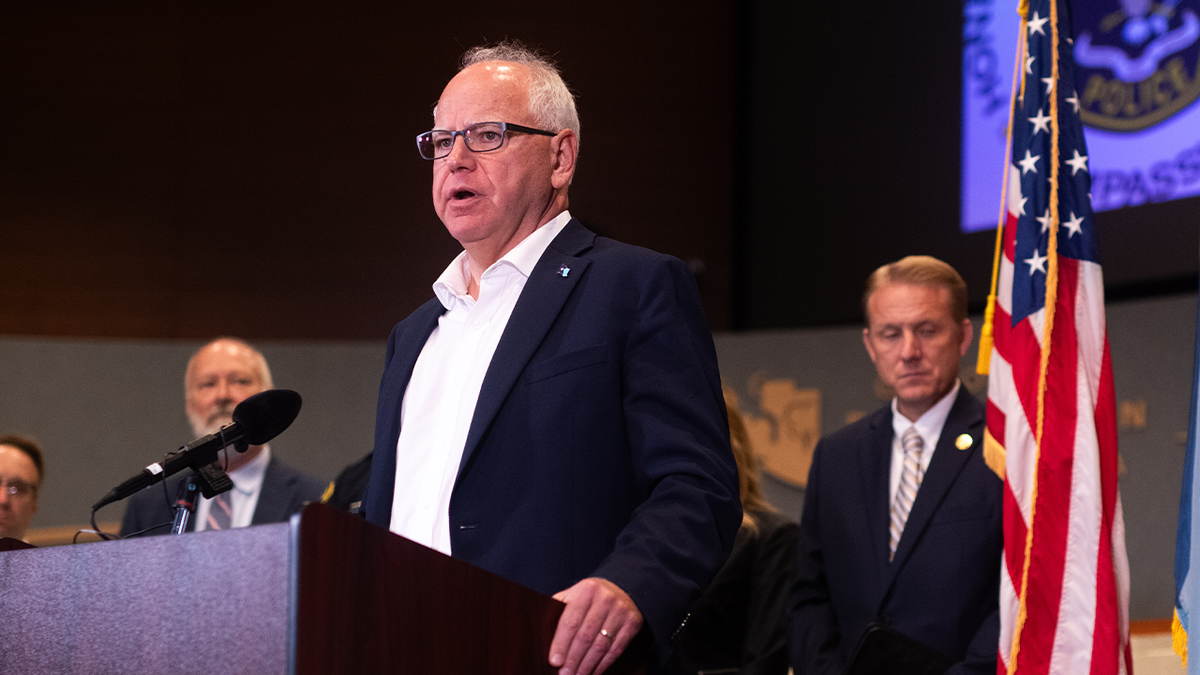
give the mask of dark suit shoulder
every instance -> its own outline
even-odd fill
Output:
[[[889,428],[892,423],[892,415],[891,404],[883,406],[870,414],[827,435],[822,438],[819,445],[828,445],[840,447],[856,443],[865,437],[868,438],[882,427]]]
[[[405,318],[394,325],[388,340],[389,349],[388,356],[390,360],[392,346],[401,338],[406,331],[418,325],[422,326],[434,320],[444,312],[445,308],[437,297],[433,297],[420,306]]]
[[[595,234],[576,219],[572,219],[568,224],[551,243],[549,248],[566,255],[584,257],[607,264],[629,265],[634,267],[647,266],[672,261],[683,267],[683,262],[673,256],[642,247]]]
[[[119,533],[123,537],[166,523],[167,525],[146,533],[146,535],[168,534],[174,518],[172,502],[175,498],[179,485],[187,474],[180,474],[167,479],[162,483],[152,485],[134,494],[126,500],[126,508]]]
[[[263,482],[252,519],[252,524],[260,524],[286,521],[293,514],[299,511],[308,503],[319,502],[327,484],[316,478],[286,465],[273,455],[264,474]]]
[[[369,452],[362,458],[356,462],[344,468],[335,479],[326,503],[343,511],[358,512],[356,504],[360,504],[366,492],[372,467],[373,452]]]
[[[273,456],[271,461],[268,465],[264,477],[264,488],[269,485],[273,487],[286,485],[293,488],[306,501],[318,501],[326,488],[327,484],[319,479],[287,465]]]
[[[947,425],[953,420],[961,419],[968,425],[985,421],[986,413],[986,405],[977,397],[968,391],[965,386],[961,386],[947,421]]]

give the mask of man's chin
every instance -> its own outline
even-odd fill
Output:
[[[953,382],[943,390],[932,382],[914,383],[897,387],[896,393],[897,399],[908,406],[926,408],[930,407],[943,397],[952,388]]]
[[[211,420],[207,423],[203,425],[193,425],[193,429],[198,437],[215,434],[222,428],[229,425],[233,422],[231,417],[223,417],[215,420]]]

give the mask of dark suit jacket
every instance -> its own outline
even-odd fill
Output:
[[[686,673],[726,672],[741,675],[784,675],[788,668],[786,632],[788,592],[795,578],[798,525],[782,514],[766,511],[755,513],[757,529],[743,525],[739,530],[730,557],[702,596],[691,605],[686,625],[680,636],[680,660]]]
[[[272,455],[264,474],[263,483],[251,522],[254,525],[285,521],[309,502],[319,502],[326,485],[320,481],[285,465]],[[123,536],[165,523],[165,527],[147,533],[147,535],[168,534],[174,517],[173,505],[179,485],[190,472],[184,471],[166,480],[166,499],[162,484],[150,486],[129,498],[120,533]],[[189,533],[195,530],[194,516],[186,528]]]
[[[984,405],[960,387],[906,524],[893,562],[888,563],[889,477],[893,431],[890,405],[822,440],[815,450],[801,523],[799,576],[791,597],[790,651],[795,674],[840,673],[865,629],[873,622],[881,622],[944,653],[957,663],[950,672],[995,674],[999,632],[998,601],[1002,544],[1002,482],[985,464],[982,457],[985,412]],[[966,432],[974,441],[967,450],[956,449],[955,440]]]
[[[611,580],[629,594],[642,613],[661,659],[669,652],[668,642],[684,617],[688,603],[701,592],[729,554],[741,517],[736,469],[729,447],[727,424],[714,347],[693,279],[680,260],[597,236],[572,219],[540,257],[513,311],[482,385],[449,505],[452,555],[548,595],[593,575]],[[417,358],[445,309],[435,298],[396,326],[389,339],[378,404],[374,463],[364,508],[369,521],[388,528],[393,498],[401,403]]]
[[[373,453],[369,452],[362,458],[356,462],[343,468],[323,497],[323,502],[335,508],[354,514],[359,514],[362,509],[362,501],[365,494],[371,471]]]

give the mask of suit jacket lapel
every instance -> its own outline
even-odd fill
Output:
[[[859,449],[858,465],[863,473],[861,484],[864,491],[861,503],[865,505],[865,515],[867,519],[867,535],[869,539],[873,558],[876,563],[880,579],[885,579],[889,565],[888,554],[890,507],[888,500],[892,437],[892,415],[889,407],[885,414],[877,415],[871,425],[871,432]]]
[[[956,440],[961,434],[971,432],[973,437],[978,437],[983,418],[978,414],[969,414],[967,397],[972,395],[962,386],[940,435],[933,458],[922,481],[899,543],[895,558],[889,567],[888,586],[890,587],[896,576],[930,522],[948,492],[973,454],[981,451],[982,443],[976,442],[967,450],[959,450],[955,445]]]
[[[468,467],[478,448],[480,442],[512,388],[557,318],[563,306],[588,266],[589,261],[575,257],[592,246],[595,235],[573,218],[551,243],[535,266],[516,304],[494,354],[482,384],[460,463],[459,476]],[[564,266],[570,270],[564,277],[561,271]]]
[[[367,513],[372,522],[386,528],[394,495],[396,463],[396,448],[399,432],[401,405],[417,359],[440,317],[446,310],[435,297],[414,312],[406,322],[404,331],[396,336],[392,354],[382,380],[377,413],[377,433],[372,472],[367,493]]]
[[[277,522],[291,514],[280,513],[286,510],[286,498],[274,474],[274,468],[277,461],[273,455],[265,469],[262,483],[260,487],[258,501],[252,516],[251,525],[261,524],[265,522]]]
[[[388,365],[386,391],[381,393],[381,400],[387,394],[387,400],[401,401],[409,383],[416,361],[433,331],[437,326],[439,318],[446,312],[445,307],[435,297],[412,314],[411,325],[397,338],[392,357]],[[398,437],[398,428],[400,408],[398,403],[392,411],[394,417],[393,438]]]

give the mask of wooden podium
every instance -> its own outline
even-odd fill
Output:
[[[548,597],[328,507],[312,504],[290,522],[224,531],[0,552],[0,669],[7,675],[30,673],[281,674],[386,673],[524,675],[556,672],[546,661],[555,627],[564,605]],[[643,672],[632,651],[607,672],[621,675]]]

